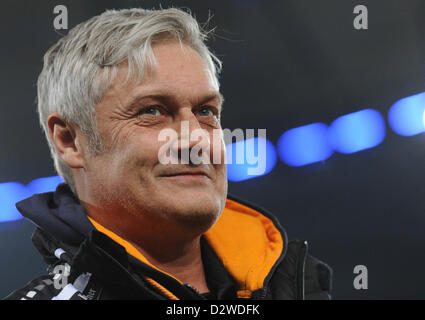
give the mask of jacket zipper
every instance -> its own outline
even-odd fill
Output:
[[[308,245],[307,241],[303,241],[300,243],[300,247],[298,253],[296,277],[296,299],[299,300],[305,300],[305,267],[306,259],[307,255]]]

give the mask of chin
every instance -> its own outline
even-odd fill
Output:
[[[215,193],[196,192],[192,192],[188,194],[183,193],[181,194],[177,193],[167,199],[169,211],[169,216],[174,222],[179,224],[183,228],[197,232],[203,233],[210,229],[214,224],[216,222],[222,211],[224,206],[224,200]]]

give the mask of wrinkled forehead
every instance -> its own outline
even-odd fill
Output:
[[[117,74],[108,91],[105,93],[104,98],[111,94],[119,94],[122,102],[132,99],[136,96],[154,92],[159,92],[178,98],[191,97],[196,100],[196,96],[203,97],[216,95],[220,105],[223,99],[219,91],[218,82],[212,70],[208,67],[208,63],[191,47],[176,41],[172,42],[155,44],[152,48],[155,60],[151,64],[147,65],[146,64],[142,79],[138,79],[136,74],[129,74],[130,69],[129,62],[125,61],[119,64],[117,68]]]

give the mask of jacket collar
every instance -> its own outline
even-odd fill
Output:
[[[63,183],[57,187],[55,192],[51,192],[36,194],[28,198],[16,203],[16,207],[23,216],[32,222],[38,227],[62,242],[72,245],[79,245],[94,228],[86,216],[84,209],[77,198],[73,194],[67,184]]]

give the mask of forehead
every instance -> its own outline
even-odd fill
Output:
[[[177,98],[186,99],[196,99],[202,96],[218,93],[218,85],[214,76],[212,75],[205,62],[196,51],[189,46],[176,41],[172,41],[168,43],[161,43],[153,45],[153,51],[156,62],[155,66],[147,68],[141,83],[137,83],[134,78],[127,82],[125,80],[128,70],[128,66],[126,62],[119,66],[117,76],[107,94],[112,93],[120,96],[120,100],[124,103],[129,101],[137,96],[158,92],[162,94],[172,95]]]
[[[156,81],[179,80],[190,83],[194,85],[201,80],[205,81],[205,85],[211,86],[216,85],[213,76],[208,68],[206,63],[194,49],[187,45],[174,41],[173,42],[154,45],[153,50],[157,63],[156,68],[150,69],[148,71],[149,81]]]

